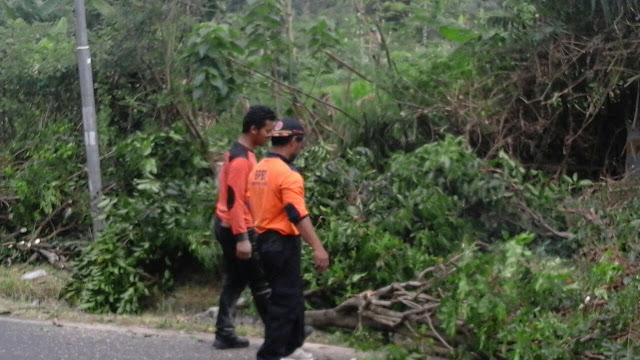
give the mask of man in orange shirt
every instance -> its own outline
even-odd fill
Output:
[[[214,230],[217,239],[220,243],[223,251],[223,263],[226,274],[219,302],[219,310],[216,323],[216,336],[213,346],[218,349],[240,348],[249,346],[249,341],[236,335],[233,321],[235,306],[242,291],[249,285],[259,313],[264,323],[270,289],[261,268],[255,245],[255,234],[253,230],[253,221],[247,205],[247,182],[249,174],[256,163],[254,148],[265,144],[270,136],[276,117],[275,113],[266,106],[257,105],[250,108],[244,118],[242,134],[225,155],[219,176],[219,192],[215,211]]]
[[[265,321],[265,340],[257,355],[258,360],[279,360],[291,354],[303,344],[305,336],[303,286],[300,267],[301,249],[300,235],[312,248],[316,271],[324,272],[329,264],[329,257],[315,231],[307,211],[304,198],[303,178],[292,164],[293,159],[303,150],[304,130],[298,119],[286,118],[275,123],[271,138],[272,146],[269,153],[254,168],[250,175],[248,184],[251,214],[254,220],[255,229],[258,234],[257,244],[264,271],[272,291]]]

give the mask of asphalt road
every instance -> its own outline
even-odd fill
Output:
[[[189,334],[173,331],[104,325],[69,323],[57,323],[19,319],[0,316],[0,360],[35,360],[39,359],[54,360],[90,360],[94,359],[107,360],[157,360],[168,359],[175,360],[182,359],[197,360],[201,359],[212,360],[256,360],[256,351],[262,341],[258,339],[251,339],[251,347],[244,349],[219,351],[211,347],[212,334],[196,333]],[[316,360],[341,360],[362,359],[352,349],[314,344],[305,344],[304,349],[314,355]]]

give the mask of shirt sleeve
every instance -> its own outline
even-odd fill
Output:
[[[284,179],[282,186],[282,198],[285,211],[289,220],[294,224],[296,224],[309,215],[306,206],[304,196],[303,178],[298,172],[294,172]]]
[[[247,188],[248,178],[250,171],[250,162],[244,158],[235,158],[229,164],[229,168],[227,182],[227,206],[229,214],[231,228],[233,235],[243,234],[247,232],[247,227],[245,221],[246,217],[249,216],[249,210],[247,206]]]

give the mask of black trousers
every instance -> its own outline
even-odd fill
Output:
[[[238,298],[247,285],[251,290],[256,307],[263,322],[266,322],[266,314],[268,307],[268,299],[271,292],[263,272],[258,253],[255,234],[252,230],[249,237],[252,244],[252,257],[246,260],[236,258],[236,242],[230,228],[222,227],[220,218],[214,217],[214,230],[216,238],[221,245],[223,253],[223,268],[226,273],[219,302],[219,310],[216,323],[216,336],[222,337],[235,335],[235,327],[233,321],[235,314],[235,308]]]
[[[257,354],[257,360],[278,360],[289,355],[304,343],[304,307],[303,286],[300,267],[301,253],[301,240],[299,236],[283,236],[276,232],[269,231],[258,235],[258,247],[264,271],[272,291],[268,304],[268,310],[265,325],[265,340]]]

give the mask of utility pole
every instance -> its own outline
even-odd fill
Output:
[[[98,206],[102,193],[102,186],[98,140],[98,131],[96,123],[96,115],[93,82],[91,60],[87,34],[85,6],[84,0],[74,0],[76,23],[77,60],[80,79],[80,84],[82,100],[82,113],[84,132],[84,137],[87,159],[86,165],[89,182],[89,186],[91,214],[93,219],[93,235],[95,239],[98,233],[103,227],[103,221],[99,218],[101,210]]]

